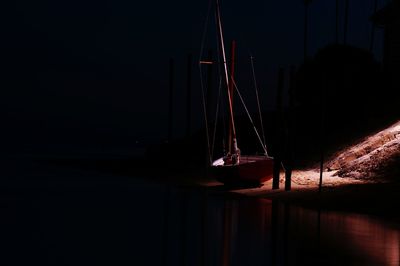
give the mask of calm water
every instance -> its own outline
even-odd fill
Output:
[[[318,212],[297,207],[279,204],[266,200],[240,197],[213,190],[178,188],[125,177],[112,177],[95,173],[48,167],[40,171],[11,166],[1,181],[0,212],[1,265],[399,265],[400,238],[398,225],[362,215],[331,212]]]

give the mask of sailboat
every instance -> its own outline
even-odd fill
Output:
[[[228,142],[228,148],[221,158],[213,160],[209,151],[211,173],[214,178],[227,185],[234,184],[254,184],[258,185],[272,178],[274,159],[268,155],[264,139],[263,143],[240,93],[233,78],[234,64],[228,69],[226,57],[220,9],[219,0],[215,0],[215,16],[218,35],[219,55],[222,60],[223,86],[226,91],[228,100],[229,127]],[[238,146],[236,135],[235,119],[233,111],[233,100],[235,91],[236,91],[242,103],[264,151],[264,155],[242,155]],[[203,93],[203,100],[206,122],[207,125],[207,111],[204,102],[204,91]],[[200,60],[200,63],[211,64],[210,62]],[[207,139],[209,140],[207,126]],[[259,107],[260,115],[261,119],[261,112]]]

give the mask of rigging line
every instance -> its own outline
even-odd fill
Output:
[[[216,47],[217,55],[216,57],[218,74],[219,78],[219,83],[221,87],[221,91],[222,89],[222,76],[223,76],[222,72],[221,53],[221,49],[218,41],[216,43]],[[225,112],[222,112],[222,127],[223,131],[222,138],[222,145],[224,154],[225,154],[226,148],[226,142],[225,137],[227,134],[226,130],[227,126],[227,123],[225,118],[226,114]],[[221,108],[222,110],[226,110],[224,106],[224,101],[223,99],[220,95],[218,100],[221,104]],[[219,36],[218,31],[215,31],[216,40],[219,40]],[[215,21],[219,20],[218,19],[216,12],[215,15]],[[214,118],[218,120],[218,117]]]
[[[210,142],[209,131],[207,113],[207,105],[206,103],[204,85],[202,79],[202,75],[201,66],[199,66],[200,76],[200,81],[202,96],[202,100],[203,110],[205,122],[206,137],[207,141],[208,155],[210,164],[212,163],[211,152]]]
[[[267,150],[268,149],[264,146],[260,136],[254,124],[253,119],[252,119],[247,107],[239,90],[235,81],[232,79],[233,84],[240,99],[242,103],[248,117],[258,138],[266,156],[269,156]]]
[[[251,54],[250,56],[251,60],[251,64],[253,76],[254,83],[256,96],[258,107],[259,116],[261,127],[262,134],[264,146],[266,146],[266,141],[264,128],[262,115],[260,103],[259,96],[258,88],[255,74],[254,63],[254,58]]]
[[[284,172],[286,172],[286,169],[282,161],[281,162],[281,166]]]
[[[205,92],[203,81],[203,76],[201,64],[200,62],[203,55],[204,46],[208,23],[211,9],[211,1],[213,0],[210,0],[209,3],[205,22],[204,27],[201,45],[199,59],[199,67],[200,83],[202,95],[202,100],[203,110],[205,122],[206,137],[207,141],[208,157],[210,165],[212,164],[211,150],[210,143],[209,129],[208,124],[207,105],[206,101]]]
[[[226,113],[224,112],[222,112],[222,129],[223,127],[222,143],[223,153],[225,156],[227,148],[226,147],[226,140],[225,138],[227,134],[226,130],[227,128],[227,123],[225,117]],[[220,98],[221,100],[221,108],[222,110],[226,110],[226,108],[224,106],[224,102],[222,98]]]
[[[219,112],[220,98],[221,93],[222,81],[221,77],[220,77],[218,93],[217,103],[216,110],[214,126],[212,142],[211,151],[211,158],[213,158],[215,145],[216,134],[218,119]]]
[[[222,112],[222,129],[223,127],[222,141],[223,153],[225,156],[227,148],[226,147],[226,141],[225,137],[227,136],[227,123],[225,118],[226,114],[226,112]],[[220,98],[221,102],[221,108],[222,110],[226,110],[225,106],[224,105],[224,101],[222,97]],[[222,77],[220,77],[220,78],[222,82]]]
[[[203,56],[205,40],[207,31],[208,25],[211,9],[212,4],[212,0],[209,0],[209,2],[206,17],[204,24],[204,26],[202,36],[200,49],[199,62],[202,60],[202,56]]]

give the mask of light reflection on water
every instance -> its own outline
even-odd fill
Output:
[[[208,254],[207,258],[202,258],[203,264],[198,264],[196,259],[186,261],[188,265],[399,265],[399,245],[400,241],[398,225],[389,223],[376,218],[357,214],[311,210],[298,207],[275,203],[261,199],[237,198],[226,199],[208,195],[207,210],[202,214],[208,216],[204,221],[208,222],[206,233],[207,242],[201,255]],[[188,230],[196,230],[192,224],[188,226]],[[168,261],[167,265],[174,265],[172,261]]]
[[[367,216],[351,214],[325,213],[321,215],[321,225],[321,235],[324,243],[331,243],[335,246],[339,246],[343,243],[347,243],[342,247],[344,251],[354,254],[360,258],[365,257],[365,262],[370,264],[379,265],[399,265],[399,239],[399,229]]]
[[[0,197],[0,236],[5,248],[0,261],[2,265],[197,265],[363,265],[399,265],[399,226],[366,215],[311,210],[282,204],[263,199],[248,198],[211,190],[167,187],[163,185],[127,179],[125,183],[121,181],[110,183],[108,179],[100,181],[98,176],[94,179],[59,185],[50,179],[43,179],[40,185],[36,179],[34,190],[32,185],[23,187],[18,184],[2,190]],[[8,259],[14,263],[5,263]]]

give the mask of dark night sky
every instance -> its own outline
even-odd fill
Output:
[[[127,141],[133,143],[135,139],[158,139],[166,136],[167,129],[166,117],[168,90],[168,58],[173,57],[178,65],[175,113],[183,114],[184,106],[181,99],[184,93],[185,73],[184,68],[186,55],[191,51],[197,59],[208,1],[124,1],[120,0],[84,1],[11,1],[3,8],[1,16],[2,31],[1,45],[3,70],[2,74],[1,107],[6,115],[3,121],[4,143],[10,147],[43,146],[61,145],[68,146],[79,143],[90,145],[123,145]],[[246,61],[250,52],[255,56],[259,82],[264,98],[274,89],[277,67],[301,63],[303,55],[303,5],[301,0],[269,1],[251,0],[245,1],[223,0],[222,8],[227,40],[236,39],[239,47],[240,70],[247,71]],[[309,50],[311,55],[325,45],[333,42],[335,37],[335,0],[319,1],[315,0],[310,7]],[[368,49],[371,23],[367,19],[373,12],[373,0],[350,0],[349,44]],[[200,103],[198,87],[194,86],[194,101],[198,101],[194,107],[196,121],[200,121],[201,115],[197,109]],[[375,52],[378,59],[381,55],[382,32],[377,30]],[[198,84],[198,76],[195,68],[192,81]],[[344,1],[341,1],[341,25],[343,20]],[[183,117],[177,114],[175,124],[179,124]],[[176,126],[175,132],[183,131],[184,127]],[[388,1],[379,0],[379,7],[383,6]]]

